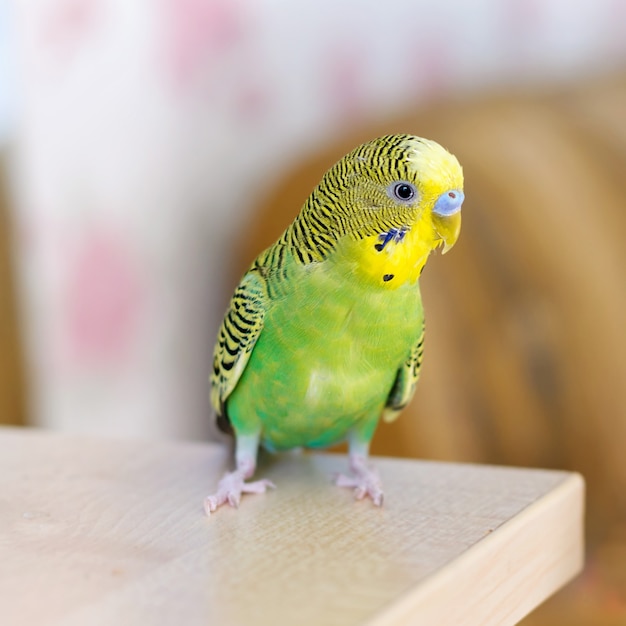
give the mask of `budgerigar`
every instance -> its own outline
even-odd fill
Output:
[[[456,158],[436,142],[405,134],[383,136],[361,145],[335,164],[326,174],[278,241],[259,255],[237,286],[218,334],[211,380],[211,399],[222,428],[234,432],[236,439],[236,469],[221,478],[216,493],[206,498],[205,509],[208,515],[225,502],[238,507],[242,493],[260,493],[273,486],[268,480],[246,481],[254,475],[259,444],[272,451],[303,447],[320,448],[348,440],[350,474],[337,477],[337,485],[354,488],[357,499],[369,496],[377,506],[383,503],[383,489],[377,472],[368,463],[369,446],[380,418],[392,421],[412,398],[421,367],[424,337],[424,316],[418,280],[431,251],[441,246],[444,253],[456,243],[460,230],[463,198],[463,172]]]

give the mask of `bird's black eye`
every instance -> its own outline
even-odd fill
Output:
[[[411,200],[415,197],[416,193],[415,188],[411,185],[407,183],[396,183],[393,189],[393,193],[396,198],[402,202],[406,202]]]
[[[418,191],[415,185],[409,182],[401,180],[397,180],[390,183],[386,188],[386,192],[388,197],[397,203],[404,205],[412,205],[418,200]]]

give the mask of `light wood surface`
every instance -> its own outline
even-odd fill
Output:
[[[376,458],[387,491],[382,510],[330,484],[332,473],[346,468],[344,455],[292,454],[264,459],[259,474],[275,481],[278,489],[262,496],[244,496],[239,510],[224,508],[209,518],[203,515],[202,502],[229,463],[230,451],[217,445],[96,440],[8,428],[0,430],[0,625],[124,626],[275,625],[493,625],[514,624],[582,568],[583,482],[579,475],[562,472]]]

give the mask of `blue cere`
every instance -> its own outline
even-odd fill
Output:
[[[464,195],[462,191],[458,190],[451,190],[439,196],[433,208],[433,212],[440,216],[446,217],[454,214],[460,210],[464,199]]]

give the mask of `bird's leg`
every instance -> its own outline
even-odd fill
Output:
[[[242,493],[253,493],[257,494],[264,493],[267,488],[276,488],[271,481],[264,479],[248,483],[244,480],[251,478],[255,472],[260,433],[250,435],[237,435],[236,440],[236,469],[225,474],[219,482],[216,493],[205,498],[204,505],[205,511],[208,516],[227,501],[230,506],[237,508],[240,502]]]
[[[349,463],[352,476],[340,474],[336,477],[335,482],[336,486],[353,488],[357,501],[369,496],[372,500],[376,506],[381,506],[383,502],[383,497],[382,484],[377,470],[368,465],[369,449],[370,438],[364,439],[360,436],[362,433],[351,431],[348,441],[349,443]]]

